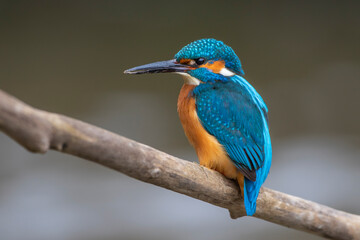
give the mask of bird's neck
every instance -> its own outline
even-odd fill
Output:
[[[193,97],[192,93],[196,86],[197,85],[195,85],[184,83],[180,91],[180,93],[178,97],[178,101],[177,106],[179,114],[181,115],[184,114],[189,111],[189,106],[192,105],[194,109],[191,110],[195,110],[195,100]],[[180,115],[180,120],[181,120],[181,116]]]
[[[182,75],[182,76],[184,80],[185,84],[190,85],[194,85],[196,86],[200,84],[200,80],[196,78],[191,76],[187,73],[183,73],[179,72],[178,74]]]
[[[179,98],[178,96],[177,108],[179,115],[180,120],[182,124],[186,134],[192,144],[194,144],[195,139],[193,139],[193,137],[191,133],[194,128],[194,124],[197,120],[197,117],[195,107],[195,99],[192,94],[193,91],[196,86],[197,85],[193,85],[185,83],[182,87],[180,91]]]

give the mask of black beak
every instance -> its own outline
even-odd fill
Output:
[[[175,59],[171,59],[173,60],[162,61],[148,64],[140,66],[135,67],[124,71],[125,74],[137,74],[152,73],[156,73],[177,72],[185,72],[189,70],[193,69],[193,67],[188,65],[177,63]]]

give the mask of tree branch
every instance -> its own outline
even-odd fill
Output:
[[[233,181],[227,179],[220,174],[194,163],[177,158],[147,146],[99,128],[68,117],[35,109],[0,90],[0,130],[2,131],[32,152],[45,153],[48,149],[52,149],[80,157],[113,169],[136,179],[169,189],[229,210],[232,218],[237,218],[243,216],[245,212],[238,185]],[[262,187],[257,203],[257,210],[254,216],[278,224],[332,239],[360,239],[360,216],[343,212],[310,201]]]

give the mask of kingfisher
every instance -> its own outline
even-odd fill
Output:
[[[237,180],[245,206],[246,214],[250,216],[256,212],[256,202],[260,189],[268,174],[271,165],[272,151],[268,122],[268,109],[262,98],[244,77],[244,72],[240,60],[231,47],[218,40],[208,38],[195,41],[182,48],[171,60],[156,62],[128,69],[123,73],[130,74],[159,73],[176,73],[182,75],[184,79],[184,83],[180,91],[177,104],[177,108],[180,120],[188,140],[196,150],[200,165],[218,171],[228,178]]]

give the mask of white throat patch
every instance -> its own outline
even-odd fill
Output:
[[[176,72],[174,73],[182,75],[184,80],[186,84],[193,85],[198,85],[200,84],[200,80],[196,79],[198,78],[193,77],[186,73],[180,72]]]
[[[228,77],[229,76],[233,76],[236,74],[234,73],[226,68],[227,67],[225,67],[221,69],[219,73],[224,76]]]

